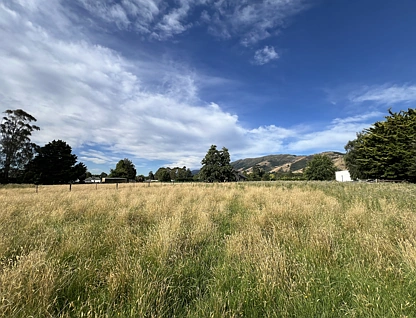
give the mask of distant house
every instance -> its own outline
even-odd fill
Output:
[[[335,171],[336,181],[343,182],[352,181],[350,174],[348,170],[344,170],[344,171]]]
[[[107,177],[102,179],[102,183],[127,183],[128,181],[128,179],[126,178],[110,177]]]
[[[101,183],[101,178],[99,177],[90,177],[88,178],[87,178],[83,181],[86,183]]]

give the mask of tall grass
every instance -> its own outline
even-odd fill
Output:
[[[39,187],[37,194],[33,187],[0,189],[0,317],[324,317],[416,317],[416,193],[414,185],[300,182],[263,183],[119,185],[118,191],[114,185],[74,185],[70,193],[67,186]]]

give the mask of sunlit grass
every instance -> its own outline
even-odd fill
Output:
[[[34,186],[20,188],[4,187],[0,189],[0,317],[318,317],[416,317],[416,189],[414,185],[319,182],[254,183],[202,184],[120,184],[117,190],[115,185],[73,185],[71,193],[68,186],[39,186],[37,194]]]

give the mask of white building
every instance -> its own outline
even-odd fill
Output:
[[[343,182],[352,181],[350,174],[348,170],[343,170],[345,171],[337,171],[335,172],[336,176],[336,181]]]

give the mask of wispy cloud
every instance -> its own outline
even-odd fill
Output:
[[[307,152],[311,150],[327,150],[344,151],[343,147],[348,141],[356,138],[356,133],[361,131],[365,128],[367,128],[376,120],[382,118],[382,113],[378,112],[368,112],[360,115],[342,118],[337,118],[332,121],[331,124],[325,127],[321,130],[299,134],[296,139],[287,145],[287,149],[296,153],[303,152]]]
[[[273,46],[265,46],[264,48],[256,51],[254,57],[254,64],[261,65],[267,64],[268,63],[273,60],[278,59],[279,57],[278,53],[276,52]]]
[[[241,1],[225,0],[183,0],[172,2],[156,0],[124,0],[120,2],[115,2],[108,0],[77,0],[78,4],[88,11],[91,15],[100,20],[115,25],[120,29],[130,29],[153,38],[164,40],[182,33],[194,25],[190,22],[190,18],[194,12],[200,11],[201,23],[206,24],[209,32],[215,36],[225,39],[232,37],[237,37],[242,45],[249,46],[274,35],[278,34],[289,18],[309,7],[306,0],[278,0],[272,1],[266,0],[253,2],[245,0]]]
[[[412,102],[416,101],[416,85],[392,85],[384,84],[386,85],[378,86],[364,87],[350,94],[349,99],[353,102],[357,103],[368,102],[372,102],[380,104],[392,104]]]
[[[306,9],[309,7],[306,1],[298,0],[253,1],[235,1],[219,0],[214,3],[214,9],[209,10],[211,16],[209,29],[212,34],[225,38],[233,36],[237,36],[240,40],[240,43],[246,46],[250,46],[262,40],[278,34],[289,18]]]

